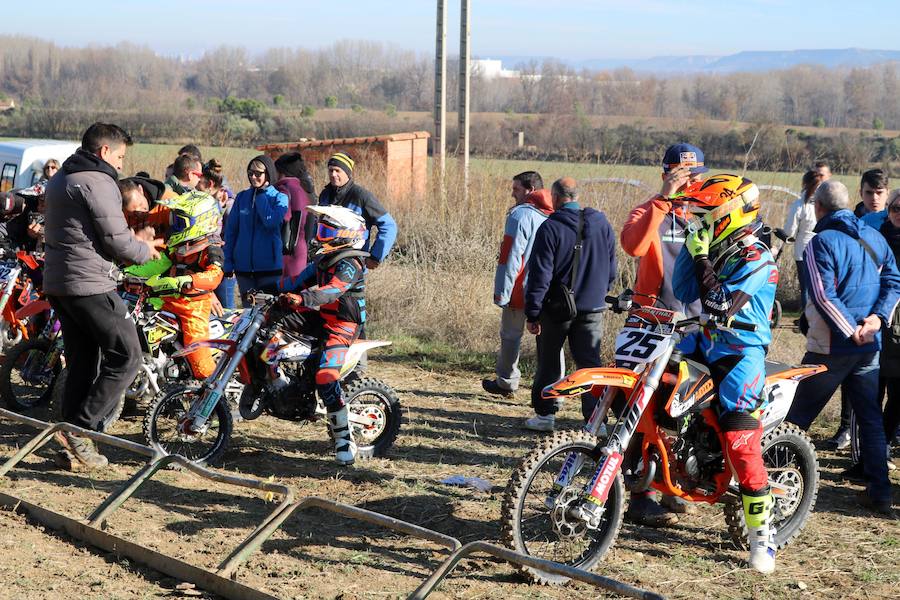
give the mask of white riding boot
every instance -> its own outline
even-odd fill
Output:
[[[763,496],[753,496],[742,493],[742,498],[750,548],[749,563],[752,568],[763,574],[772,574],[775,569],[775,563],[776,545],[774,540],[775,530],[771,527],[773,498],[770,492]]]
[[[352,433],[348,423],[348,408],[345,406],[334,412],[328,412],[328,423],[335,445],[335,457],[338,463],[342,465],[350,465],[354,463],[357,452],[357,447],[352,438]]]

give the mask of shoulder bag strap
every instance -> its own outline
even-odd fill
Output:
[[[575,282],[579,267],[583,242],[584,214],[584,209],[579,210],[579,222],[574,249],[574,253],[570,281],[570,288],[574,293],[575,287]]]

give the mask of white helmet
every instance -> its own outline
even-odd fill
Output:
[[[360,249],[364,246],[367,236],[367,232],[364,219],[353,211],[344,207],[330,205],[326,206],[309,206],[307,210],[318,217],[318,225],[315,239],[310,244],[315,250],[315,255],[324,255],[345,249]]]

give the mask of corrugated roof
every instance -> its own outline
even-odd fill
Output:
[[[292,142],[268,144],[256,146],[256,149],[262,151],[312,148],[339,145],[348,145],[363,144],[394,141],[403,141],[417,139],[429,138],[430,134],[425,131],[417,131],[415,132],[406,132],[373,136],[346,138],[340,138],[321,140],[311,140],[300,142]]]

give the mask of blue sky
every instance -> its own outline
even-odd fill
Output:
[[[614,0],[472,0],[473,54],[480,57],[503,56],[550,56],[569,59],[608,58],[646,58],[660,55],[729,54],[743,50],[781,50],[835,48],[900,49],[900,11],[895,0],[865,0],[860,2],[792,0]],[[39,36],[65,46],[115,43],[123,40],[149,46],[160,53],[198,56],[206,49],[226,44],[243,46],[256,53],[271,47],[323,47],[338,39],[365,39],[389,42],[403,48],[431,54],[434,46],[435,0],[284,0],[280,2],[154,0],[90,0],[81,3],[68,0],[44,0],[40,2],[19,2],[0,19],[0,33]],[[458,45],[459,0],[448,0],[449,52],[455,55]]]

